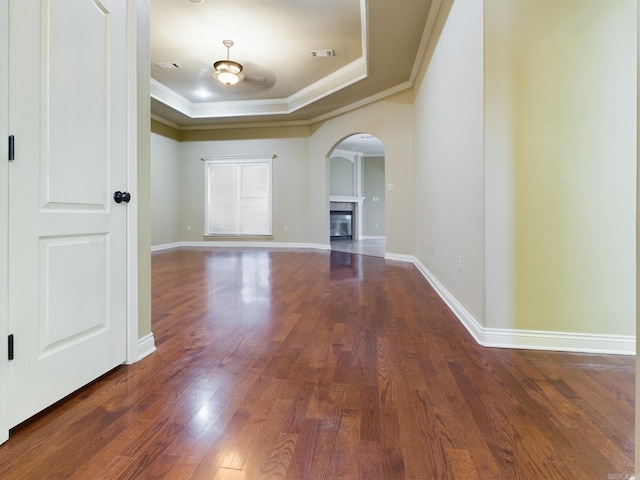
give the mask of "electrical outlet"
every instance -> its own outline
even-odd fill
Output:
[[[457,267],[459,271],[462,271],[463,263],[463,258],[461,254],[459,254],[457,258]]]
[[[186,229],[187,231],[191,231],[191,226],[189,225],[187,225]]]
[[[284,226],[283,228],[286,233],[288,230],[288,226]]]

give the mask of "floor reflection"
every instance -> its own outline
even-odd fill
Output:
[[[270,303],[271,295],[271,284],[270,280],[271,272],[271,262],[268,252],[262,251],[255,252],[243,252],[240,258],[241,262],[242,281],[241,295],[243,303],[247,304],[254,303]]]
[[[377,239],[373,240],[336,240],[330,242],[332,251],[336,251],[354,253],[364,255],[383,257],[385,256],[386,248],[386,241],[383,239]]]
[[[360,255],[346,252],[332,250],[330,254],[330,280],[341,280],[346,279],[361,278],[362,274],[362,256]]]
[[[209,253],[207,260],[207,298],[209,307],[219,322],[232,316],[234,322],[248,322],[259,324],[269,318],[272,303],[271,260],[269,252],[254,250],[235,250],[231,249],[227,251],[217,251]],[[241,315],[236,314],[241,311]]]

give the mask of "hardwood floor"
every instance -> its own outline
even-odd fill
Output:
[[[627,479],[633,472],[634,436],[634,357],[491,349],[478,346],[412,265],[341,252],[183,249],[153,254],[153,327],[158,352],[132,366],[122,366],[12,431],[10,441],[0,447],[0,479],[197,479],[220,480],[286,479],[290,480],[351,479]]]
[[[356,254],[369,255],[381,257],[385,257],[386,249],[386,241],[383,239],[368,239],[364,240],[332,240],[330,243],[332,251],[346,252]]]

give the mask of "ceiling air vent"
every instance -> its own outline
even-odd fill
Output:
[[[335,56],[335,51],[332,49],[327,49],[323,50],[314,50],[310,52],[313,57],[328,57]]]
[[[156,66],[164,70],[181,68],[179,64],[175,62],[161,62],[159,63],[155,63]]]

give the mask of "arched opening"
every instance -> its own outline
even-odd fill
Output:
[[[386,208],[385,185],[385,151],[383,142],[373,135],[366,133],[356,133],[342,139],[327,156],[329,164],[329,237],[332,250],[384,257],[386,250]]]

